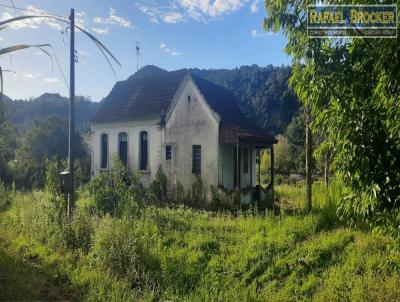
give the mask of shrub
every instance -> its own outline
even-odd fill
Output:
[[[10,195],[5,186],[3,182],[0,179],[0,212],[4,210],[9,206],[10,202]]]
[[[170,200],[172,203],[179,204],[184,204],[186,196],[185,193],[184,189],[181,183],[179,182],[177,182],[177,184],[172,186],[171,188],[170,195]]]
[[[156,175],[155,179],[152,183],[147,191],[147,196],[150,200],[151,201],[160,203],[165,202],[168,200],[168,195],[167,197],[168,192],[167,187],[167,178],[164,172],[163,171],[161,166],[159,166]]]
[[[137,208],[136,205],[143,199],[144,191],[140,184],[138,175],[132,175],[123,164],[116,157],[113,162],[113,169],[110,171],[101,173],[90,182],[88,187],[91,195],[96,203],[98,211],[103,214],[108,213],[115,215],[121,215],[127,207],[131,208]]]
[[[209,205],[210,209],[211,210],[215,211],[221,208],[221,207],[223,200],[223,195],[219,192],[218,188],[212,185],[210,187],[210,194],[211,196]]]
[[[192,189],[190,193],[191,205],[197,207],[202,208],[200,207],[205,207],[206,203],[206,197],[204,185],[202,180],[201,177],[196,177],[196,181],[192,184]]]

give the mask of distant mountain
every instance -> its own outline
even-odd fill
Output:
[[[292,73],[290,67],[275,67],[271,65],[264,67],[254,65],[231,69],[211,69],[207,70],[201,69],[186,69],[199,76],[232,90],[238,99],[240,107],[247,116],[259,125],[269,131],[276,134],[283,133],[290,122],[299,109],[299,104],[297,99],[288,87],[288,79]],[[68,119],[69,105],[69,99],[56,94],[46,93],[37,98],[29,100],[11,100],[5,96],[6,117],[17,126],[18,130],[23,133],[33,125],[35,119],[39,120],[50,115],[55,115]],[[94,114],[101,103],[93,102],[79,95],[76,99],[76,119],[78,127],[88,129],[90,119]],[[144,77],[168,72],[156,66],[149,65],[142,68],[129,78],[136,77]]]
[[[207,70],[193,69],[189,69],[192,73],[232,90],[238,99],[240,107],[247,117],[251,119],[260,126],[269,131],[276,134],[283,133],[290,122],[299,109],[299,103],[297,98],[288,86],[288,80],[291,75],[291,68],[287,66],[277,67],[270,65],[263,67],[256,65],[251,65],[233,69],[213,69]]]
[[[168,71],[153,65],[146,65],[140,69],[134,74],[129,77],[129,79],[134,77],[135,78],[139,78],[156,75],[157,75],[169,72]]]
[[[17,100],[5,99],[6,118],[16,125],[20,133],[24,133],[30,128],[31,128],[35,120],[40,120],[51,115],[55,115],[67,119],[69,114],[69,99],[56,94],[45,93],[37,98],[26,100]],[[93,102],[86,98],[81,96],[76,96],[76,123],[77,127],[82,127],[87,128],[90,119],[96,111],[99,105],[97,102]]]

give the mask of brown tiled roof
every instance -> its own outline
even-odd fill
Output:
[[[132,77],[125,81],[118,82],[114,87],[92,119],[92,123],[98,123],[124,121],[147,117],[148,116],[157,117],[166,112],[170,103],[175,95],[181,82],[189,72],[185,70],[180,70],[156,75],[137,78]],[[276,139],[265,131],[248,120],[238,106],[237,100],[231,91],[223,87],[219,86],[196,75],[190,74],[197,86],[209,105],[221,118],[220,127],[220,138],[222,142],[232,142],[240,139],[257,140],[261,142],[276,143]]]

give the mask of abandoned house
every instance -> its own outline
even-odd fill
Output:
[[[253,188],[257,186],[257,178],[256,165],[260,150],[269,147],[273,164],[273,145],[277,142],[275,137],[256,126],[243,115],[232,92],[184,70],[164,72],[154,75],[137,77],[133,76],[124,81],[117,82],[92,119],[91,132],[92,176],[112,168],[112,158],[115,154],[131,171],[139,170],[142,185],[148,186],[154,179],[160,166],[166,175],[170,186],[180,183],[185,190],[189,190],[197,177],[201,178],[206,189],[212,185],[226,191],[237,189]],[[273,193],[273,172],[271,172],[271,188]]]

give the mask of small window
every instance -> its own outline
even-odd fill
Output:
[[[201,175],[201,145],[193,145],[192,148],[192,173],[196,175],[197,176]]]
[[[166,145],[166,152],[165,154],[166,160],[171,160],[172,154],[172,150],[171,145]]]
[[[191,96],[189,94],[188,98],[188,102],[192,101],[191,100]]]
[[[140,150],[139,169],[142,171],[147,171],[148,167],[148,135],[146,131],[142,131],[141,133],[140,131]]]
[[[100,168],[103,169],[107,169],[108,167],[108,135],[106,134],[101,134],[101,141],[100,158],[101,156],[100,163]]]
[[[243,173],[248,173],[249,167],[249,149],[247,148],[243,148]]]

